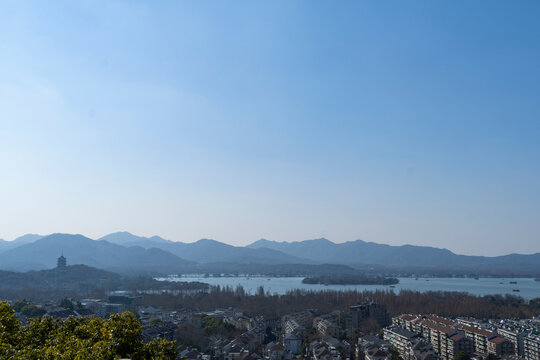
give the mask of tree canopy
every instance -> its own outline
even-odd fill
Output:
[[[463,352],[458,352],[458,353],[454,355],[454,360],[470,360],[470,356],[465,352],[461,351]]]
[[[147,343],[142,342],[141,338],[142,326],[132,313],[112,314],[109,319],[95,318],[79,318],[71,317],[65,320],[55,319],[48,316],[32,318],[27,326],[22,326],[15,316],[14,310],[5,302],[0,302],[0,358],[14,360],[113,360],[121,358],[129,358],[135,360],[174,360],[177,355],[176,343],[161,339],[155,339]]]

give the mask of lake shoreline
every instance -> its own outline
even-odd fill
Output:
[[[230,287],[234,288],[240,285],[249,293],[255,293],[261,285],[267,292],[273,294],[284,294],[290,291],[298,290],[313,291],[339,290],[346,291],[394,291],[398,293],[403,290],[407,290],[423,292],[435,291],[446,292],[464,292],[475,296],[496,295],[509,295],[518,296],[528,300],[540,296],[540,283],[531,278],[439,278],[424,278],[398,277],[400,283],[393,285],[344,285],[302,284],[303,277],[272,277],[264,276],[204,277],[184,277],[166,277],[156,278],[156,280],[167,281],[196,281],[206,283],[213,286]]]

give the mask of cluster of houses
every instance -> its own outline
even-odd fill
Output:
[[[53,304],[42,304],[48,315],[58,318],[93,315],[104,317],[127,310],[137,313],[143,327],[142,337],[145,342],[157,338],[173,340],[179,326],[189,323],[201,328],[201,315],[211,316],[233,326],[240,335],[232,339],[221,336],[211,337],[208,349],[203,353],[194,347],[184,346],[179,347],[181,360],[250,360],[254,359],[287,360],[302,358],[317,360],[343,360],[348,359],[371,360],[395,360],[397,356],[403,360],[453,360],[463,354],[474,360],[505,359],[540,360],[540,319],[514,320],[490,320],[482,322],[475,319],[456,318],[451,319],[435,315],[402,314],[391,319],[385,306],[371,302],[352,306],[346,311],[335,311],[328,313],[320,313],[315,309],[308,309],[278,317],[248,316],[234,309],[220,309],[210,312],[201,312],[193,310],[171,311],[142,305],[142,298],[122,292],[110,293],[107,300],[84,299],[79,302],[74,301],[65,309]],[[381,331],[379,336],[365,335],[361,328],[368,320],[376,323]],[[355,338],[359,335],[358,342],[352,346],[345,339]]]
[[[503,320],[482,323],[474,319],[450,319],[435,315],[420,315],[404,314],[392,319],[393,325],[384,329],[384,340],[392,347],[398,350],[400,355],[404,360],[421,359],[434,356],[443,360],[453,360],[459,353],[466,354],[472,359],[499,358],[534,360],[540,360],[540,323],[530,321],[515,321],[511,322]],[[423,351],[418,351],[420,347]]]

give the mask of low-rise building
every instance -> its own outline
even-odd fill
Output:
[[[391,356],[389,350],[391,346],[389,342],[374,336],[368,335],[358,339],[355,350],[356,359],[361,360],[389,360]]]
[[[407,351],[402,356],[404,360],[436,360],[440,359],[440,357],[433,348],[432,344],[421,338],[414,338],[408,345]]]
[[[284,346],[278,342],[269,342],[264,349],[264,353],[265,357],[271,360],[283,360],[285,357],[286,350]]]
[[[297,355],[301,353],[302,351],[302,338],[299,334],[291,333],[287,333],[286,335],[285,333],[283,340],[283,344],[286,350],[291,352],[293,355]]]
[[[398,350],[402,357],[408,352],[409,343],[414,339],[420,337],[420,335],[400,327],[390,327],[384,329],[383,332],[384,333],[383,338],[387,341]]]

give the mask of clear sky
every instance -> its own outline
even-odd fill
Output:
[[[205,237],[243,246],[262,237],[283,242],[325,237],[337,242],[359,239],[395,245],[408,243],[448,248],[458,253],[491,255],[540,252],[540,3],[536,1],[116,1],[13,1],[0,1],[0,237],[10,240],[25,233],[77,232],[95,238],[120,229],[147,236],[157,234],[169,239],[190,242]]]

